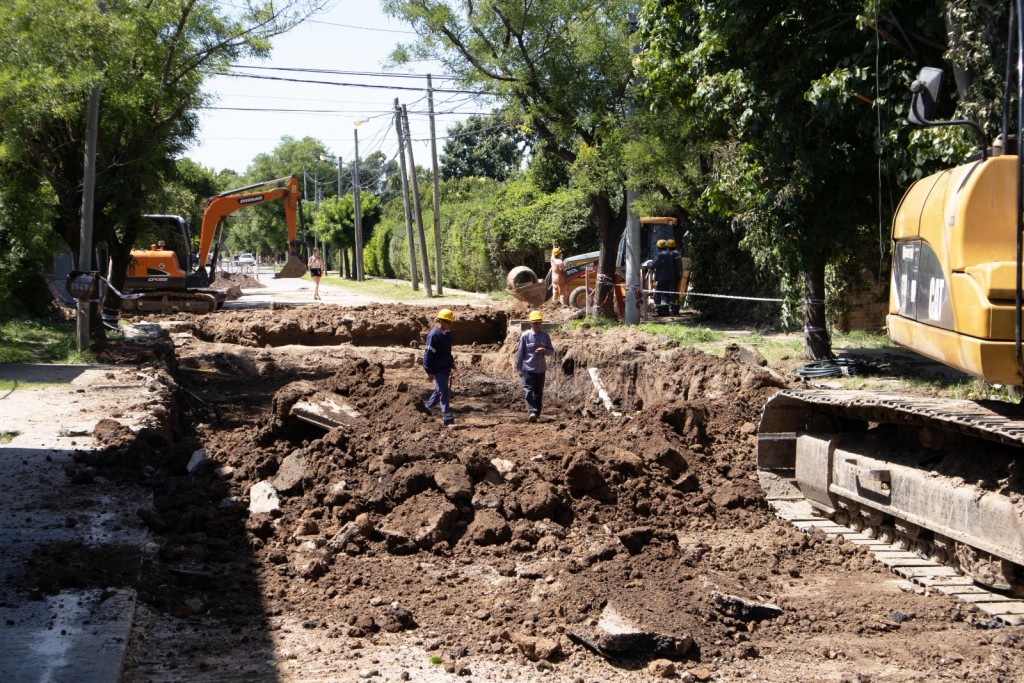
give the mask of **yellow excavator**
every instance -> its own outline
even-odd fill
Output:
[[[297,241],[297,223],[302,221],[299,187],[295,175],[254,184],[219,194],[208,200],[203,215],[198,256],[193,270],[182,266],[190,261],[188,231],[182,218],[175,216],[147,216],[152,221],[177,223],[184,245],[182,255],[160,242],[147,249],[133,249],[125,280],[126,297],[122,299],[122,310],[129,312],[176,312],[211,313],[225,300],[222,293],[208,287],[214,281],[220,243],[215,238],[226,217],[241,209],[272,201],[283,200],[288,237],[288,258],[282,269],[274,277],[287,278],[301,277],[306,271],[306,264],[301,255],[301,242]]]
[[[759,424],[757,458],[759,475],[770,500],[803,499],[834,521],[948,566],[989,588],[1024,598],[1024,409],[1014,404],[914,397],[878,391],[782,391],[767,402]],[[972,121],[931,121],[941,70],[924,68],[913,86],[911,122],[922,126],[965,125],[981,136],[980,150],[972,161],[919,180],[904,194],[891,229],[894,245],[888,327],[889,336],[902,346],[988,382],[1016,386],[1024,385],[1022,349],[1022,253],[1024,249],[1024,176],[1018,144],[1024,118],[1018,113],[1015,136],[1007,123],[990,148],[982,128]],[[1024,55],[1019,37],[1014,46],[1019,66]],[[1014,0],[1014,10],[1020,18],[1024,0]],[[1020,110],[1020,80],[1015,105]]]

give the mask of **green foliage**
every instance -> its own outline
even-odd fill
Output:
[[[45,190],[46,206],[39,206],[37,198],[22,194],[8,198],[23,215],[34,211],[32,225],[44,222],[77,254],[80,234],[87,104],[93,91],[100,94],[93,245],[104,245],[115,260],[113,283],[120,285],[130,249],[145,223],[140,216],[176,202],[159,188],[178,181],[186,182],[175,162],[196,134],[199,109],[207,102],[201,88],[204,79],[236,60],[269,55],[269,38],[293,26],[318,4],[320,0],[285,0],[274,5],[259,4],[228,12],[215,3],[171,0],[155,3],[123,2],[97,3],[93,0],[9,0],[0,9],[0,135],[0,187],[27,176]]]
[[[477,176],[491,178],[500,181],[507,179],[517,172],[523,157],[521,146],[524,141],[523,133],[513,124],[503,121],[500,115],[472,115],[466,121],[457,123],[449,128],[440,158],[440,177],[444,180]]]
[[[903,159],[908,137],[894,103],[906,101],[905,86],[917,69],[908,54],[925,60],[938,58],[934,45],[941,44],[943,23],[932,2],[898,2],[880,12],[874,3],[828,0],[799,6],[780,0],[734,0],[730,2],[647,3],[641,29],[648,48],[641,54],[638,70],[644,75],[646,95],[657,109],[680,109],[694,122],[682,135],[716,145],[708,158],[707,186],[702,199],[709,213],[720,215],[742,234],[741,244],[761,271],[775,274],[791,299],[825,299],[825,265],[862,238],[864,227],[885,223],[900,191],[892,185],[901,164],[879,164],[877,153]],[[827,353],[827,337],[813,331],[824,327],[824,308],[808,306],[809,352]],[[880,197],[880,171],[891,175]],[[910,24],[916,28],[912,34],[901,30]],[[811,348],[824,340],[826,348]],[[889,39],[880,40],[875,28]]]
[[[495,0],[486,4],[449,3],[444,0],[384,0],[383,10],[412,24],[417,34],[416,43],[399,46],[391,56],[397,64],[421,58],[436,58],[464,86],[482,90],[503,109],[508,120],[521,121],[531,136],[543,142],[545,151],[573,166],[573,179],[579,192],[587,199],[600,232],[601,251],[607,256],[600,265],[605,276],[613,275],[615,250],[626,219],[623,210],[624,179],[620,140],[628,112],[627,88],[632,73],[628,13],[635,6],[619,0],[592,5],[575,4],[564,0],[525,4],[516,0]],[[552,189],[556,184],[542,180],[543,187]]]
[[[51,304],[51,298],[42,274],[50,270],[52,254],[57,250],[59,242],[49,228],[49,222],[52,218],[49,204],[53,195],[33,176],[16,174],[7,162],[0,157],[0,177],[9,177],[9,183],[0,183],[0,320],[7,320],[20,315],[43,315]]]
[[[696,216],[693,230],[694,236],[686,254],[691,258],[690,289],[697,293],[757,298],[778,298],[780,294],[780,281],[771,272],[758,268],[750,252],[740,248],[741,234],[733,230],[731,223],[719,215]],[[695,296],[689,299],[688,306],[698,310],[702,320],[726,323],[738,323],[746,325],[774,325],[780,321],[781,304],[710,297]]]
[[[542,277],[545,271],[544,254],[554,240],[569,254],[592,249],[596,239],[589,225],[587,200],[580,193],[567,189],[546,195],[524,178],[502,184],[491,179],[476,177],[441,182],[441,219],[445,284],[470,291],[489,291],[504,287],[503,274],[516,265],[529,265]],[[369,274],[410,278],[408,248],[401,199],[395,199],[384,209],[380,224],[364,250],[364,265]],[[434,259],[433,218],[428,195],[421,198],[432,281],[436,278]],[[418,254],[418,242],[414,240]]]

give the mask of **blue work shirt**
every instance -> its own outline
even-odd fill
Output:
[[[427,373],[434,374],[439,370],[450,369],[454,364],[452,352],[452,345],[451,330],[443,331],[439,326],[435,326],[427,335],[423,357],[423,366]]]
[[[546,372],[546,356],[554,351],[550,336],[543,330],[535,331],[531,329],[522,333],[519,342],[516,360],[516,371],[534,373],[538,374]],[[536,349],[541,347],[545,348],[545,355],[536,355]]]
[[[676,267],[674,259],[670,251],[663,250],[658,252],[653,262],[654,276],[659,285],[659,289],[662,289],[664,285],[673,283],[676,277]]]

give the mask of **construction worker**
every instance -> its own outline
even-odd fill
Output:
[[[670,311],[673,316],[678,316],[681,308],[681,300],[680,287],[683,271],[683,258],[674,239],[668,239],[666,245],[668,250],[672,256],[675,272],[672,290],[676,293],[670,297]]]
[[[530,311],[528,319],[532,328],[524,332],[520,338],[516,358],[516,370],[520,372],[528,413],[528,422],[535,423],[541,414],[546,370],[546,357],[554,352],[553,346],[549,334],[542,329],[543,317],[539,310]]]
[[[669,314],[669,303],[672,298],[672,288],[676,280],[674,259],[668,249],[666,240],[660,238],[656,243],[658,252],[653,261],[655,285],[655,302],[656,316],[661,317]]]
[[[568,294],[566,284],[566,278],[564,262],[560,257],[562,252],[559,247],[555,246],[553,241],[550,263],[551,267],[551,279],[553,294],[553,299],[557,301],[563,306],[568,305]]]
[[[434,384],[434,390],[426,404],[427,410],[432,410],[435,405],[440,405],[443,426],[448,427],[455,425],[450,403],[450,388],[451,378],[456,366],[452,351],[451,327],[455,318],[451,309],[442,309],[437,314],[435,327],[427,334],[422,363],[428,377]]]

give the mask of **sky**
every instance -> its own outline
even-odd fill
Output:
[[[267,69],[320,69],[377,74],[385,71],[384,62],[396,44],[411,42],[415,36],[408,25],[381,13],[377,0],[338,0],[330,10],[318,15],[289,32],[273,39],[273,51],[270,60],[243,62],[260,69],[234,69],[238,73],[349,84],[368,84],[376,87],[341,86],[234,77],[213,77],[205,89],[217,98],[200,116],[200,138],[184,155],[213,170],[232,169],[242,174],[257,154],[272,152],[285,134],[299,140],[307,136],[320,140],[335,159],[339,154],[346,165],[353,157],[355,145],[354,134],[358,129],[360,159],[379,149],[390,159],[397,155],[398,146],[393,114],[394,98],[407,106],[416,165],[430,167],[429,123],[426,93],[426,74],[432,74],[438,155],[443,147],[447,127],[487,108],[463,94],[442,92],[444,88],[457,89],[436,63],[416,63],[388,72],[419,75],[413,79],[368,75],[307,73]]]

